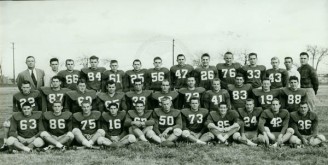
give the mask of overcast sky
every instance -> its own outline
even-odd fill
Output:
[[[0,2],[0,52],[4,75],[12,76],[12,47],[11,42],[15,42],[15,52],[16,74],[26,68],[25,59],[29,54],[36,57],[36,66],[45,70],[49,69],[49,58],[58,57],[62,63],[68,58],[76,59],[84,55],[88,56],[93,55],[108,59],[117,59],[122,70],[132,69],[132,61],[137,58],[141,59],[145,68],[152,68],[152,59],[156,56],[162,57],[164,66],[170,67],[172,63],[172,38],[176,39],[176,45],[175,54],[183,53],[187,56],[188,62],[206,52],[212,56],[211,65],[224,61],[218,55],[228,50],[237,53],[241,51],[256,52],[259,56],[259,63],[270,67],[270,58],[277,55],[281,60],[286,56],[292,56],[298,64],[299,60],[299,53],[305,51],[306,45],[310,44],[328,48],[328,0],[322,0],[311,1],[305,0],[274,0],[270,1],[256,0],[247,1],[243,0],[226,1],[208,0],[168,0],[164,1],[148,0],[141,0],[135,1],[122,0],[118,1],[68,1]],[[321,63],[320,72],[327,70],[328,65]],[[82,68],[78,64],[75,68]]]

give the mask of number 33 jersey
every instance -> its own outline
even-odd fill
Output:
[[[75,128],[79,128],[83,134],[91,134],[89,135],[96,133],[97,130],[100,129],[100,121],[101,113],[98,111],[91,111],[91,114],[88,116],[83,116],[82,112],[78,112],[73,114],[73,127]]]
[[[63,112],[58,116],[54,115],[53,112],[48,111],[43,114],[43,124],[46,131],[51,134],[56,136],[60,136],[66,134],[67,132],[72,130],[72,121],[71,119],[72,113],[67,111]]]

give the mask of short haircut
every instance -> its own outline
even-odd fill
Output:
[[[28,102],[23,103],[22,106],[23,107],[27,106],[32,107],[32,104],[27,101]]]
[[[301,51],[300,56],[305,55],[309,58],[309,56],[307,52],[302,52]]]
[[[255,100],[254,102],[254,99],[250,98],[248,98],[247,97],[246,102],[250,102],[251,101],[254,105]]]
[[[160,99],[160,103],[161,102],[169,100],[171,101],[171,100],[168,96],[164,96],[164,97]]]
[[[110,64],[117,63],[119,62],[116,60],[112,60],[111,59]]]
[[[226,102],[220,102],[218,105],[219,108],[221,105],[226,105],[227,108],[228,106]]]
[[[153,60],[155,63],[155,60],[161,60],[161,61],[163,60],[159,57],[155,57]]]
[[[288,56],[288,57],[283,58],[286,60],[289,59],[293,62],[293,58]]]
[[[93,55],[89,58],[90,61],[94,59],[96,59],[98,62],[99,58],[97,56]]]
[[[57,76],[53,76],[51,79],[52,82],[54,79],[57,79],[62,82],[62,81],[61,77]]]
[[[55,100],[52,104],[52,106],[56,103],[60,103],[58,104],[62,105],[62,102],[59,100]]]
[[[278,101],[279,104],[281,104],[280,100],[277,98],[273,98],[272,102],[270,103],[273,103],[273,101]]]
[[[81,103],[81,107],[83,104],[87,104],[91,105],[91,102],[87,100],[83,100]]]
[[[193,76],[189,76],[188,75],[187,80],[190,78],[193,78],[195,80],[197,79]]]
[[[51,58],[50,60],[50,64],[53,62],[59,62],[58,58]]]
[[[184,57],[185,59],[185,55],[183,54],[178,54],[177,56],[177,60],[179,57]]]
[[[299,104],[299,106],[303,105],[307,105],[307,107],[309,107],[308,102],[304,101],[301,101]]]
[[[108,80],[107,82],[106,80],[106,87],[108,87],[108,85],[112,85],[116,83],[112,80]]]
[[[239,73],[238,72],[235,78],[240,77],[242,77],[244,80],[244,78],[243,74]]]
[[[299,79],[295,76],[290,76],[289,79],[289,83],[291,80],[295,80],[299,81]]]
[[[28,56],[27,55],[26,60],[30,58],[33,58],[35,60],[34,56]]]
[[[86,80],[84,79],[80,79],[77,81],[77,85],[79,85],[81,83],[86,83]]]
[[[207,57],[210,58],[210,55],[208,53],[204,53],[203,55],[202,53],[201,60],[203,57]]]
[[[227,51],[224,55],[229,55],[227,54],[233,55],[231,52]]]
[[[115,106],[115,108],[118,108],[118,104],[116,103],[112,103],[108,104],[107,108],[112,108],[110,107]]]
[[[197,100],[199,104],[200,101],[199,98],[195,97],[191,97],[190,100],[190,105],[192,100]]]
[[[135,102],[135,106],[136,104],[140,104],[145,105],[145,104],[142,100],[138,100]]]
[[[138,78],[136,78],[133,83],[134,84],[137,82],[141,82],[141,84],[143,84],[142,79]]]
[[[168,79],[164,79],[162,82],[162,83],[165,82],[169,82],[170,85],[170,81]]]
[[[222,81],[218,78],[214,78],[212,81],[212,82],[217,81],[221,82]]]
[[[266,78],[263,78],[262,82],[265,81],[270,81],[271,82],[269,78],[268,77],[264,77]]]
[[[250,57],[251,56],[256,56],[257,59],[257,54],[253,52],[248,55],[249,59]]]
[[[273,57],[272,56],[271,61],[276,60],[278,60],[279,63],[280,61],[278,57]]]
[[[72,59],[66,59],[65,64],[67,64],[69,62],[73,62],[74,64],[74,60]]]
[[[27,84],[31,85],[31,82],[27,80],[24,80],[22,83],[22,85]]]
[[[133,64],[136,62],[140,62],[141,65],[141,61],[139,59],[135,59],[133,62]]]

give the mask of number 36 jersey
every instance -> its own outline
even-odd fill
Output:
[[[101,114],[99,111],[91,111],[91,114],[88,116],[83,116],[82,112],[78,112],[73,114],[73,127],[75,128],[79,128],[83,134],[91,134],[89,135],[96,133],[97,130],[101,128],[100,126],[100,122]]]
[[[48,111],[43,114],[43,124],[46,131],[51,134],[56,136],[60,136],[66,134],[67,132],[72,130],[72,121],[71,119],[72,113],[67,111],[61,113],[61,115],[57,116],[53,114],[53,112]]]
[[[276,114],[273,113],[271,109],[267,109],[265,110],[264,110],[260,117],[259,123],[258,127],[260,132],[264,132],[264,128],[265,126],[269,128],[271,132],[281,132],[283,135],[286,131],[288,126],[289,118],[289,112],[285,109],[280,109],[278,113]]]
[[[36,136],[41,133],[44,129],[42,122],[42,113],[38,111],[32,111],[32,114],[29,116],[25,116],[22,112],[18,112],[14,113],[11,119],[11,124],[10,129],[9,136],[12,136],[17,137],[17,135],[22,137],[25,138],[30,138],[34,136]]]
[[[291,127],[295,130],[295,134],[298,136],[303,135],[315,135],[317,134],[318,118],[316,114],[314,112],[308,111],[306,115],[304,116],[297,111],[290,113],[290,120],[289,122]]]

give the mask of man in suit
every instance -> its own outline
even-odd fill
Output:
[[[30,81],[31,83],[32,90],[39,90],[43,85],[44,87],[44,78],[45,74],[43,70],[35,68],[35,58],[32,56],[28,56],[26,59],[26,64],[28,68],[28,69],[19,73],[16,80],[18,87],[21,87],[22,82],[25,80]],[[21,90],[20,88],[19,90]]]

